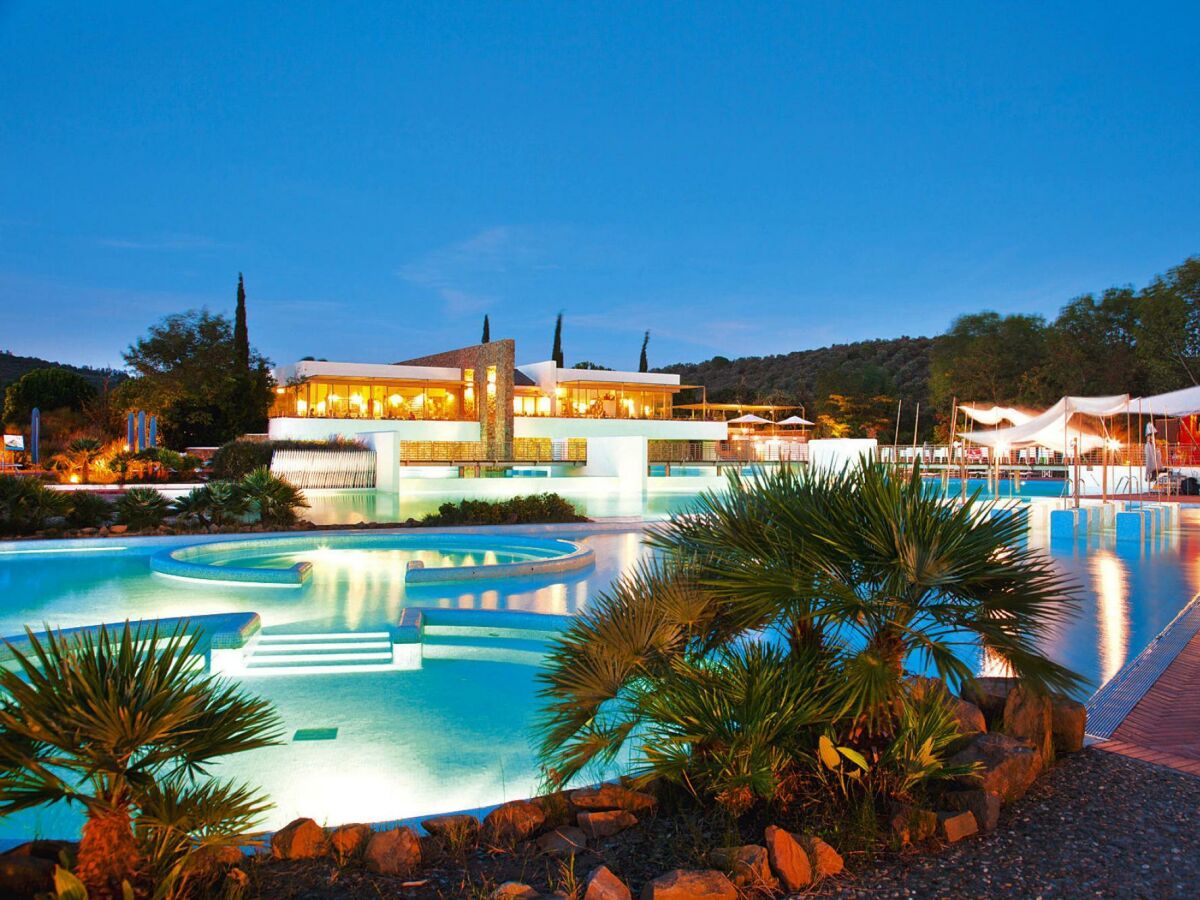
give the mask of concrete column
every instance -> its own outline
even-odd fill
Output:
[[[376,490],[395,492],[399,490],[400,442],[397,432],[372,432],[364,435],[367,445],[376,453]]]
[[[647,487],[648,467],[648,441],[646,437],[633,436],[629,437],[587,437],[588,462],[583,473],[587,476],[616,477],[619,481],[620,493],[643,493]]]

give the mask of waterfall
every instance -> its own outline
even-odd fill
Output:
[[[303,489],[334,488],[371,488],[375,486],[376,470],[375,451],[363,449],[313,449],[309,450],[278,450],[273,454],[270,466],[272,473]]]

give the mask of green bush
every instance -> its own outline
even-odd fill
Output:
[[[70,507],[69,498],[61,492],[52,490],[36,479],[17,476],[0,476],[0,534],[11,535],[21,535],[33,533],[44,528],[51,519],[67,515]]]
[[[291,525],[298,519],[298,510],[309,506],[303,492],[285,480],[271,474],[268,468],[264,466],[256,469],[244,477],[239,484],[240,491],[264,525]]]
[[[234,440],[221,446],[213,456],[211,471],[214,478],[225,480],[237,480],[243,478],[259,467],[269,467],[274,452],[278,450],[362,449],[365,445],[357,439],[336,437],[325,440],[284,440],[262,441]]]
[[[206,528],[223,526],[239,520],[250,511],[251,503],[240,483],[225,481],[216,481],[194,489],[176,500],[172,506],[172,512],[182,521],[201,525]]]
[[[495,501],[466,499],[456,503],[450,502],[441,505],[438,512],[428,514],[421,520],[424,525],[440,526],[453,525],[498,525],[548,523],[567,523],[588,521],[586,517],[580,515],[573,504],[554,492]]]
[[[75,528],[95,528],[106,524],[112,515],[113,511],[113,504],[96,494],[80,491],[71,494],[69,499],[70,507],[66,515],[68,524]]]
[[[169,502],[163,494],[152,488],[136,487],[128,490],[116,501],[116,508],[118,521],[132,529],[139,530],[156,527],[162,524],[170,508]]]

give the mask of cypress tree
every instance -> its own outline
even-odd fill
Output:
[[[564,368],[564,360],[561,337],[563,313],[559,312],[557,316],[554,334],[552,353],[552,358],[558,368]]]
[[[644,335],[643,341],[641,347],[641,351],[638,371],[642,373],[648,372],[648,361],[647,350],[650,333],[647,329]]]
[[[485,344],[490,342],[490,327],[489,318],[487,314],[484,315],[481,343]]]
[[[250,347],[249,343],[246,310],[246,300],[243,276],[239,272],[235,319],[233,335],[234,349],[234,363],[239,377],[248,377],[250,373]]]

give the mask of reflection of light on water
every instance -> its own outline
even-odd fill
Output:
[[[1100,668],[1100,684],[1105,683],[1116,674],[1124,663],[1128,654],[1129,624],[1127,597],[1128,589],[1126,572],[1120,560],[1110,551],[1098,550],[1091,557],[1089,567],[1094,578],[1097,608],[1099,638],[1098,645]]]

